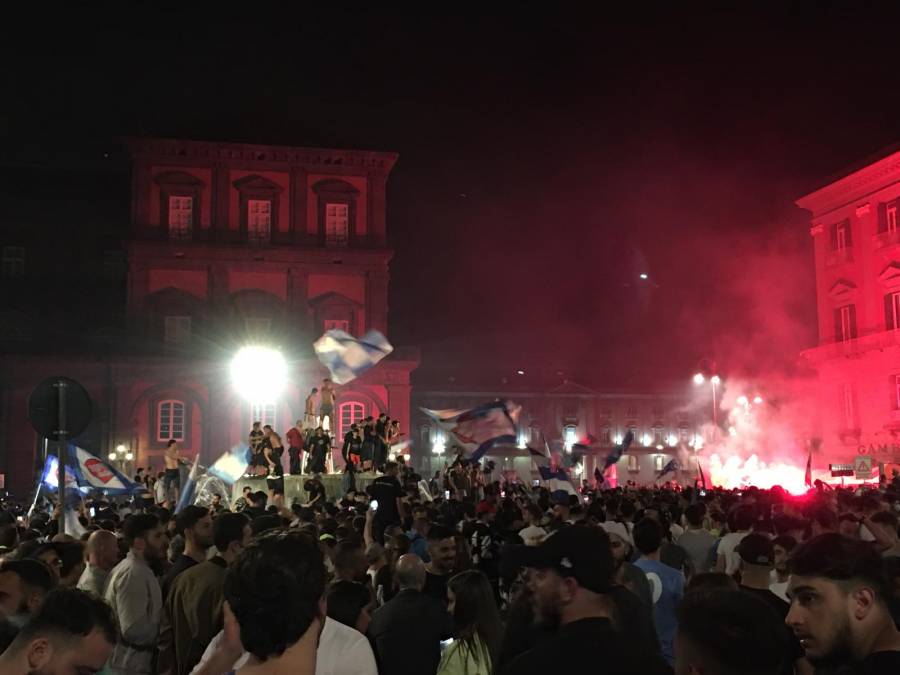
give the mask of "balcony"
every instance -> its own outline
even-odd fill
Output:
[[[843,247],[845,248],[834,249],[827,252],[825,261],[826,267],[834,267],[854,262],[853,261],[852,247]]]
[[[873,237],[873,242],[875,250],[884,251],[900,244],[900,230],[894,229],[896,230],[888,230],[874,234]]]
[[[804,351],[802,355],[815,365],[833,359],[841,357],[854,357],[875,349],[882,349],[900,346],[900,330],[889,330],[876,332],[859,338],[850,340],[821,345]]]

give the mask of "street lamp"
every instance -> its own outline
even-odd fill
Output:
[[[716,373],[709,378],[712,391],[712,403],[713,409],[712,413],[714,427],[718,427],[717,416],[717,386],[721,383],[721,379]],[[693,377],[693,381],[696,386],[699,386],[704,384],[706,380],[705,376],[701,373],[697,372]]]

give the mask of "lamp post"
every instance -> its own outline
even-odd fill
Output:
[[[718,414],[717,407],[717,388],[721,382],[721,378],[717,374],[713,374],[709,379],[712,392],[712,418],[714,427],[718,427],[718,422],[717,418]],[[693,381],[696,386],[702,386],[707,380],[706,376],[702,373],[698,372],[693,377]]]
[[[127,466],[134,460],[134,456],[128,447],[123,444],[118,444],[113,452],[109,452],[108,459],[117,465],[119,470],[127,474]]]

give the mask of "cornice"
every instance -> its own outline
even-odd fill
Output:
[[[801,208],[811,211],[814,217],[863,198],[892,181],[885,181],[886,177],[900,180],[900,150],[861,169],[855,171],[796,200],[795,204]]]

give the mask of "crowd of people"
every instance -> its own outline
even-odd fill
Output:
[[[41,508],[24,517],[9,506],[0,512],[0,672],[12,675],[57,675],[73,673],[220,675],[235,673],[286,673],[330,675],[474,675],[582,672],[641,674],[900,673],[900,479],[871,490],[821,488],[797,498],[779,489],[734,491],[650,487],[589,490],[578,496],[520,483],[491,481],[485,471],[462,460],[425,482],[407,466],[386,460],[383,472],[363,491],[350,490],[334,502],[319,496],[312,504],[271,505],[266,492],[247,489],[231,503],[190,504],[177,513],[153,504],[114,505],[99,495],[81,512],[82,538],[58,533],[56,519]]]

